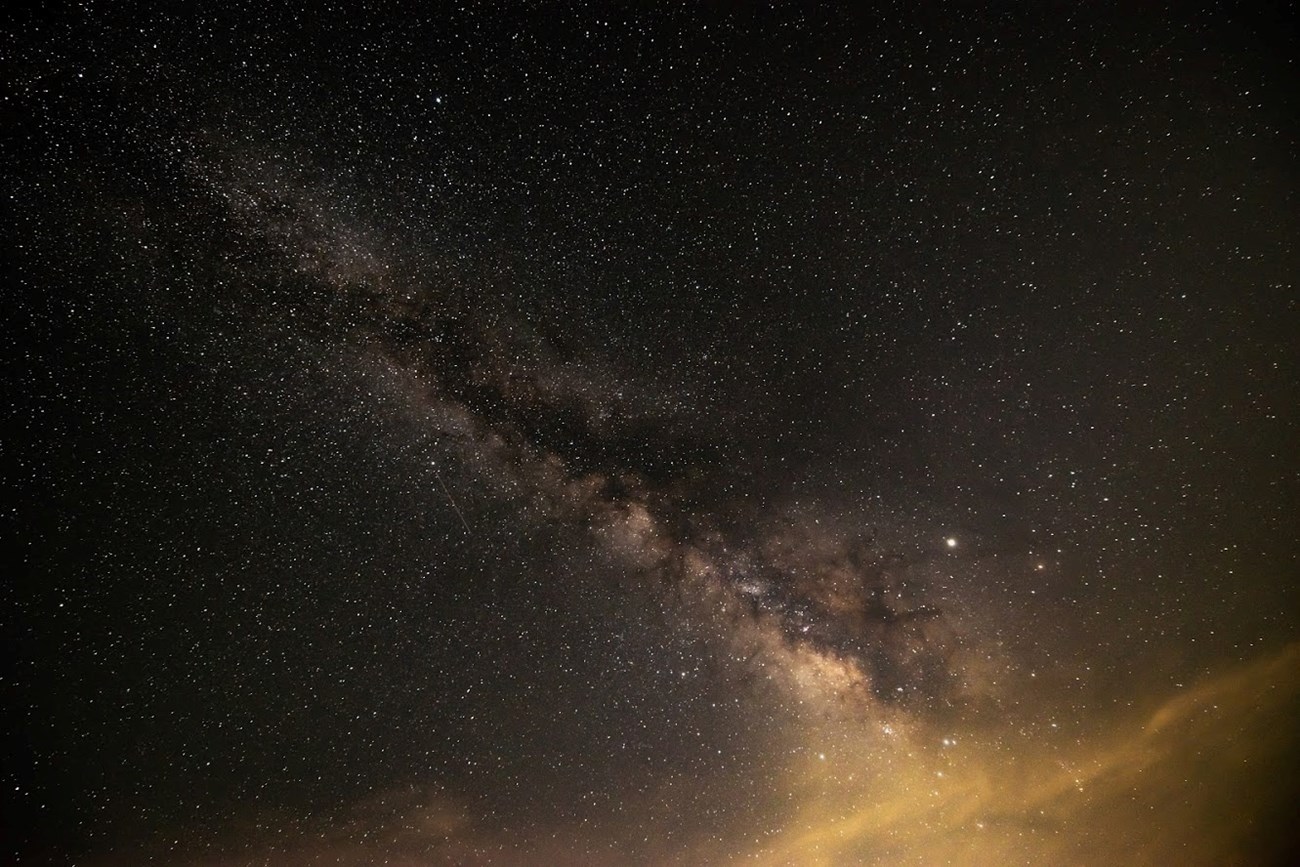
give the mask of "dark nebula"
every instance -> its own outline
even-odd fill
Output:
[[[873,11],[719,5],[657,9],[607,5],[305,8],[201,4],[184,15],[127,3],[5,12],[6,436],[5,728],[4,853],[15,864],[972,864],[1287,864],[1296,853],[1297,539],[1294,59],[1284,8],[1145,11],[1041,6]]]

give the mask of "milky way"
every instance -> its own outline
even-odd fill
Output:
[[[8,526],[22,555],[7,597],[5,848],[16,864],[1282,864],[1293,855],[1297,703],[1294,214],[1294,131],[1280,26],[1266,14],[926,13],[857,17],[794,10],[447,9],[445,14],[223,8],[182,18],[130,9],[49,11],[7,22],[9,348]]]

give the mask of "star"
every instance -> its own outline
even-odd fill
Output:
[[[8,741],[3,863],[343,864],[1148,864],[1291,863],[1295,795],[1293,718],[1300,700],[1300,595],[1294,571],[1294,372],[1300,350],[1279,310],[1294,309],[1290,54],[1278,4],[1169,4],[1137,19],[1097,4],[1065,19],[1044,3],[917,16],[803,4],[630,4],[613,15],[575,5],[461,4],[320,14],[295,0],[211,19],[140,4],[29,4],[5,35],[6,326],[7,530],[24,555],[6,590]]]

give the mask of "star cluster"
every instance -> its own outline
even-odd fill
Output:
[[[462,6],[423,10],[199,5],[192,15],[88,4],[9,15],[3,31],[8,292],[6,519],[18,555],[6,592],[5,857],[19,864],[1270,864],[1293,857],[1297,709],[1294,126],[1281,12],[929,8],[863,14],[797,7]]]

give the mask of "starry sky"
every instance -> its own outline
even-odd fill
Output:
[[[844,4],[307,4],[83,2],[2,13],[3,114],[5,509],[3,859],[14,864],[153,865],[1261,865],[1294,863],[1300,780],[1300,632],[1297,384],[1295,48],[1287,4],[1128,9],[1128,4]]]

